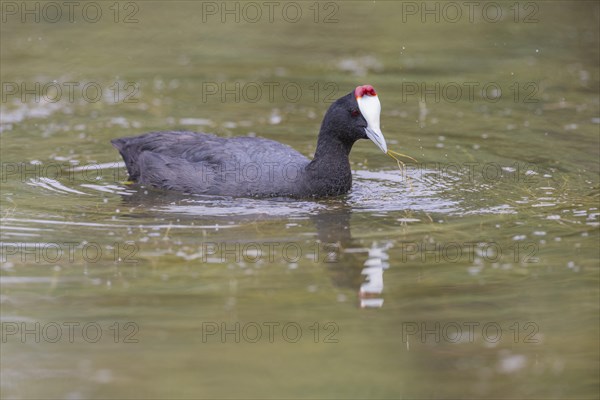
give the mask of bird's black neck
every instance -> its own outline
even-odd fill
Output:
[[[307,178],[312,183],[313,191],[319,192],[320,196],[324,191],[327,195],[336,195],[346,193],[351,187],[352,180],[349,156],[353,143],[345,143],[340,140],[329,132],[324,132],[322,129],[319,135],[315,155],[313,159],[306,168]]]

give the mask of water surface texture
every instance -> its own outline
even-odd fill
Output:
[[[3,398],[159,398],[390,398],[585,399],[599,396],[599,78],[599,5],[589,1],[480,2],[470,8],[461,2],[273,2],[97,1],[69,7],[60,2],[2,2],[1,48],[1,304],[2,339],[0,389]],[[308,157],[314,153],[320,121],[330,103],[363,83],[375,86],[382,104],[381,126],[391,149],[411,156],[402,170],[370,141],[358,141],[351,155],[354,183],[351,193],[339,198],[319,200],[218,198],[180,195],[129,184],[121,158],[108,142],[113,138],[164,129],[197,130],[225,136],[261,136],[287,143]]]

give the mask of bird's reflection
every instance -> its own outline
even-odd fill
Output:
[[[328,265],[332,276],[333,283],[338,287],[352,288],[357,291],[361,308],[379,308],[383,306],[383,271],[389,267],[387,250],[389,246],[380,246],[373,242],[370,248],[363,247],[352,238],[350,223],[352,208],[344,204],[343,206],[316,213],[311,217],[315,223],[318,239],[329,247],[338,246],[336,262]]]
[[[183,223],[188,219],[196,224],[202,219],[202,223],[243,226],[252,221],[278,220],[285,211],[297,212],[300,217],[308,215],[314,224],[316,235],[322,255],[317,261],[326,268],[335,287],[355,291],[360,308],[377,308],[383,306],[384,272],[389,266],[387,252],[391,245],[372,242],[365,245],[365,241],[352,238],[351,223],[353,208],[342,199],[318,201],[282,201],[263,200],[264,204],[255,199],[199,198],[183,198],[182,194],[150,190],[139,190],[122,197],[124,202],[133,212],[130,217],[147,217],[149,210],[154,217],[172,219],[173,213],[177,213],[177,219]],[[197,253],[181,255],[190,260],[197,259],[211,262],[229,263],[232,257],[218,257],[218,249],[201,247]],[[232,249],[241,242],[244,249],[252,239],[241,239],[233,230],[227,235],[219,237],[222,248]],[[255,207],[258,212],[235,213],[242,203],[251,209]],[[204,257],[201,253],[208,250],[213,254],[217,251],[217,257]],[[261,259],[268,259],[271,254],[261,254]],[[301,204],[307,207],[310,211],[302,211]],[[276,242],[282,239],[279,232]],[[210,239],[209,242],[217,242],[217,239]],[[265,208],[270,213],[264,213]]]

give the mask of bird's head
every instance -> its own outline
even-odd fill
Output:
[[[387,145],[380,127],[380,117],[381,107],[379,99],[374,89],[371,85],[362,85],[357,87],[354,91],[339,99],[332,104],[327,112],[323,121],[323,127],[324,131],[334,135],[343,142],[353,143],[360,139],[370,139],[385,153],[387,153]]]

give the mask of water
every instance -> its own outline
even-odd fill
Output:
[[[3,9],[7,19],[1,26],[3,99],[1,104],[2,208],[2,261],[0,281],[2,312],[1,392],[4,398],[592,398],[598,397],[599,96],[598,5],[587,2],[501,3],[501,20],[476,8],[471,23],[467,7],[456,23],[451,3],[428,3],[441,14],[421,18],[422,2],[293,3],[284,16],[278,6],[270,23],[266,8],[255,23],[252,6],[239,5],[239,24],[232,13],[221,23],[221,2],[163,2],[96,3],[104,13],[94,24],[75,11],[73,24],[64,13],[56,23],[50,9],[20,23],[22,9]],[[352,152],[354,190],[340,198],[312,201],[185,196],[129,185],[122,163],[109,139],[160,129],[203,130],[224,136],[257,135],[280,140],[311,156],[321,118],[330,102],[366,82],[377,88],[382,104],[382,128],[390,148],[418,159],[401,169],[369,142],[358,142]],[[292,12],[296,6],[303,11],[298,23]]]

